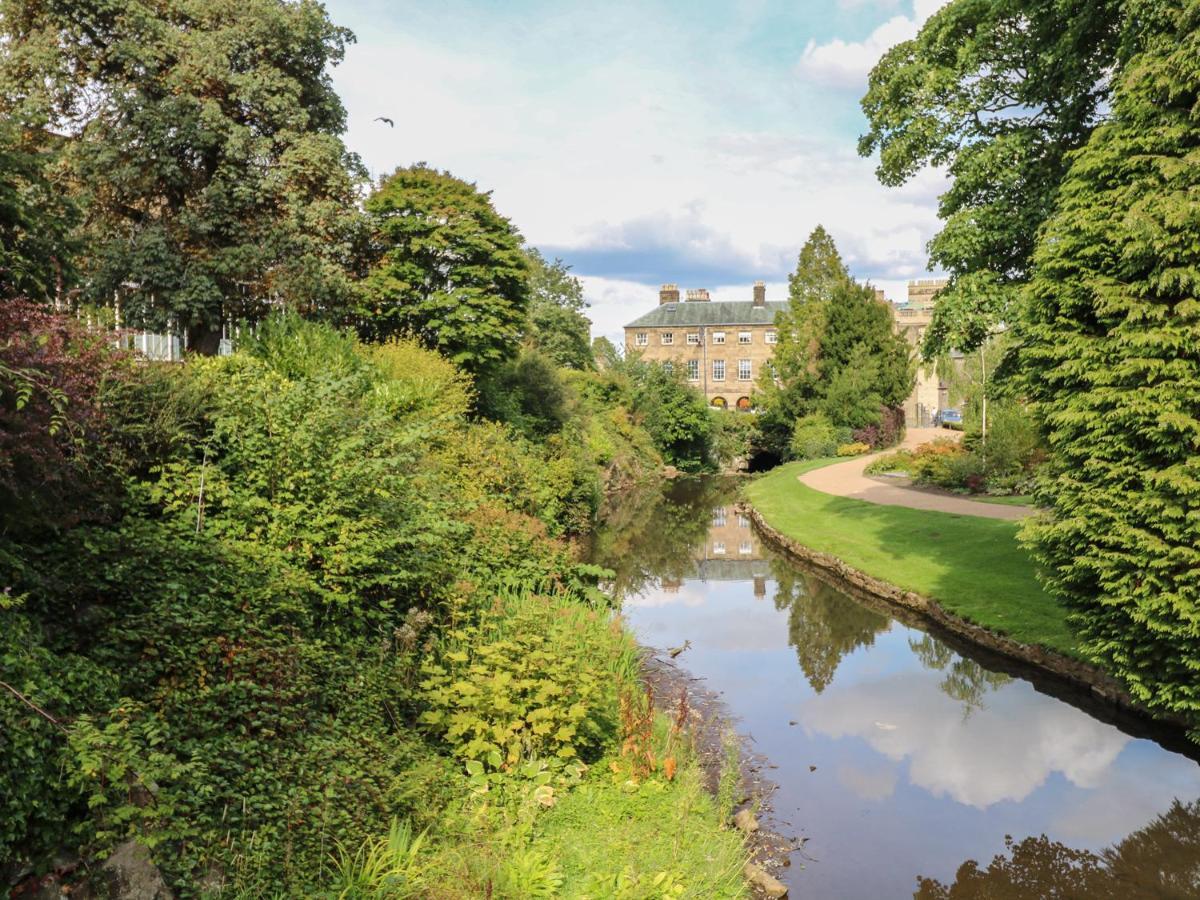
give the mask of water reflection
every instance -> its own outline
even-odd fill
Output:
[[[777,764],[775,810],[809,838],[807,866],[793,866],[784,876],[797,897],[912,897],[969,898],[1197,896],[1199,822],[1200,766],[1037,689],[1030,682],[996,672],[934,638],[842,593],[828,581],[773,555],[736,511],[729,482],[692,480],[621,503],[596,538],[592,560],[616,572],[611,587],[643,642],[662,648],[692,643],[681,663],[721,694],[762,753]]]
[[[963,704],[965,717],[975,710],[983,707],[985,694],[1006,685],[1011,679],[1003,673],[989,671],[974,661],[960,656],[944,644],[924,633],[918,637],[909,639],[908,643],[915,655],[927,669],[946,672],[939,686],[944,693]]]
[[[922,876],[914,896],[920,900],[958,900],[962,898],[1088,898],[1092,900],[1134,900],[1138,898],[1194,898],[1200,895],[1200,801],[1183,804],[1176,799],[1167,812],[1112,847],[1097,853],[1072,848],[1043,834],[1016,842],[1009,836],[1005,842],[1006,851],[982,868],[974,859],[961,864],[951,885]]]
[[[876,636],[889,628],[890,619],[848,599],[844,594],[811,574],[806,573],[782,560],[773,560],[771,570],[776,582],[774,599],[775,609],[788,612],[788,642],[794,648],[801,669],[813,690],[819,695],[831,683],[843,658],[858,648],[872,646]]]

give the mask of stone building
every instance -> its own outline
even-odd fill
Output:
[[[712,406],[750,409],[753,386],[763,367],[772,357],[777,339],[774,321],[777,312],[787,307],[786,301],[766,301],[764,283],[756,281],[749,301],[712,301],[706,289],[688,290],[683,300],[677,285],[664,284],[659,293],[659,307],[624,326],[626,354],[638,354],[647,361],[668,362],[684,371],[689,382],[702,391]]]
[[[892,309],[896,330],[905,337],[913,351],[914,358],[919,357],[919,346],[931,321],[937,293],[947,284],[946,279],[926,279],[908,282],[906,302],[892,305]],[[907,425],[917,427],[927,427],[932,425],[933,416],[938,410],[948,406],[948,388],[937,375],[932,364],[927,366],[918,362],[916,381],[912,392],[904,405],[905,420]]]

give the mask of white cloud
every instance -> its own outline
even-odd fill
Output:
[[[887,50],[900,43],[912,39],[927,19],[949,0],[915,0],[913,14],[894,16],[873,30],[868,37],[860,41],[848,41],[838,38],[822,43],[810,39],[796,67],[796,71],[807,79],[833,87],[842,88],[865,89],[869,72]]]
[[[884,682],[830,690],[809,700],[802,716],[808,727],[831,737],[858,736],[889,760],[909,760],[909,781],[935,795],[948,795],[959,803],[983,809],[1000,802],[1024,800],[1056,771],[1077,787],[1094,788],[1103,781],[1129,738],[1113,727],[1093,719],[1056,700],[1034,692],[1030,687],[1016,682],[987,695],[985,707],[964,721],[960,704],[920,683],[935,676],[923,671]]]
[[[811,110],[789,95],[788,62],[765,72],[738,66],[689,67],[660,52],[663,40],[680,41],[687,23],[674,14],[648,14],[633,30],[626,10],[587,19],[587,30],[622,37],[608,53],[592,53],[584,43],[568,65],[556,64],[552,75],[485,30],[450,33],[458,43],[410,31],[358,27],[359,41],[332,75],[349,112],[348,142],[376,176],[422,159],[492,191],[497,210],[511,219],[530,243],[561,256],[586,280],[595,333],[619,338],[621,325],[653,306],[661,281],[715,290],[733,284],[740,298],[754,279],[783,282],[811,228],[821,223],[835,236],[855,274],[882,284],[924,274],[924,244],[937,229],[934,181],[923,176],[901,189],[883,188],[874,177],[874,162],[856,157],[853,136],[823,134],[812,126]],[[564,9],[548,33],[523,36],[532,45],[578,38],[580,14]],[[395,129],[374,120],[380,115],[395,119]],[[442,13],[423,13],[440,24]],[[758,15],[750,2],[744,16]]]

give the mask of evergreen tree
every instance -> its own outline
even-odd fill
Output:
[[[857,429],[880,423],[883,409],[899,407],[911,391],[913,375],[907,344],[894,330],[887,302],[878,301],[872,288],[854,282],[828,233],[818,225],[800,253],[796,272],[790,277],[789,307],[776,316],[778,343],[770,365],[760,378],[757,390],[759,409],[757,446],[780,459],[787,456],[797,420],[821,410],[836,427]]]
[[[796,271],[789,276],[789,297],[793,305],[809,302],[831,300],[835,291],[853,281],[832,238],[819,223],[811,233],[799,254]]]
[[[1039,499],[1054,515],[1026,530],[1047,570],[1050,586],[1073,610],[1087,652],[1121,677],[1133,695],[1151,707],[1184,715],[1200,733],[1200,417],[1200,130],[1194,113],[1200,101],[1200,1],[1137,0],[1129,11],[1144,27],[1145,50],[1128,63],[1117,85],[1112,117],[1075,157],[1062,189],[1059,209],[1042,234],[1021,331],[1026,385],[1054,458],[1039,487]]]
[[[520,236],[509,220],[496,213],[488,194],[471,184],[422,164],[395,170],[365,202],[373,224],[379,260],[364,283],[364,303],[360,315],[360,329],[366,338],[383,341],[394,335],[410,335],[475,374],[516,355],[526,326],[530,292],[529,265]]]
[[[202,4],[186,0],[80,0],[68,4],[5,0],[0,10],[0,112],[31,134],[66,134],[61,158],[53,169],[59,190],[76,197],[85,211],[80,264],[85,298],[108,304],[119,291],[126,323],[161,328],[170,320],[189,330],[193,350],[215,352],[222,323],[282,302],[311,313],[327,311],[348,298],[359,222],[356,191],[361,167],[340,141],[346,116],[326,69],[340,61],[352,34],[332,24],[316,0],[211,0]]]

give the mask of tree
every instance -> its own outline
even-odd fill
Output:
[[[1036,496],[1054,515],[1026,529],[1054,592],[1073,610],[1085,652],[1122,678],[1137,701],[1184,717],[1200,736],[1200,531],[1195,512],[1200,506],[1200,255],[1196,198],[1200,188],[1200,129],[1193,113],[1200,98],[1200,5],[1195,0],[1161,3],[1139,0],[1129,10],[1145,25],[1143,52],[1128,62],[1115,88],[1112,117],[1075,157],[1060,192],[1059,209],[1043,229],[1019,334],[1024,384],[1052,454]]]
[[[881,423],[882,409],[899,407],[911,391],[913,375],[906,341],[894,331],[889,307],[868,287],[854,282],[829,235],[818,225],[800,253],[796,273],[791,277],[789,307],[776,316],[778,343],[769,368],[759,377],[759,448],[781,459],[788,454],[797,420],[823,409],[834,427],[862,428]]]
[[[530,298],[530,265],[515,227],[494,209],[489,194],[468,183],[422,164],[395,170],[365,202],[373,225],[379,259],[365,282],[359,321],[364,338],[383,340],[395,335],[410,335],[431,349],[436,349],[474,374],[514,356],[524,335]]]
[[[72,279],[73,267],[67,236],[76,218],[77,211],[70,199],[55,191],[45,178],[45,170],[55,153],[53,146],[41,147],[24,140],[10,122],[0,121],[0,300],[21,297],[42,301],[57,297]]]
[[[824,228],[817,224],[799,253],[796,271],[789,276],[789,299],[795,304],[830,300],[837,289],[851,282],[851,277],[832,238]]]
[[[346,114],[325,70],[340,61],[352,34],[330,22],[322,6],[313,0],[215,0],[203,4],[181,0],[47,4],[24,0],[4,0],[0,62],[1,105],[5,114],[32,134],[65,136],[61,160],[53,169],[58,188],[76,198],[85,211],[80,261],[84,299],[109,304],[119,292],[122,315],[128,324],[160,328],[172,321],[188,331],[192,349],[214,352],[222,324],[283,302],[309,312],[325,312],[348,297],[358,218],[356,193],[361,167],[340,141]]]
[[[570,273],[570,268],[559,258],[549,264],[535,247],[528,251],[531,284],[529,336],[530,343],[560,366],[580,370],[595,368],[590,343],[590,322],[583,312],[587,306],[581,281]]]
[[[885,185],[901,185],[927,165],[946,167],[952,184],[941,197],[939,213],[946,224],[929,246],[931,262],[951,272],[951,283],[941,293],[923,349],[927,359],[955,348],[972,350],[985,338],[990,326],[1011,316],[1014,299],[1030,274],[1030,261],[1038,229],[1051,212],[1072,151],[1084,145],[1109,101],[1113,65],[1120,65],[1136,42],[1136,25],[1124,30],[1123,0],[987,0],[953,0],[930,18],[916,37],[889,50],[873,69],[862,105],[870,126],[858,145],[863,156],[879,151],[878,177]]]

